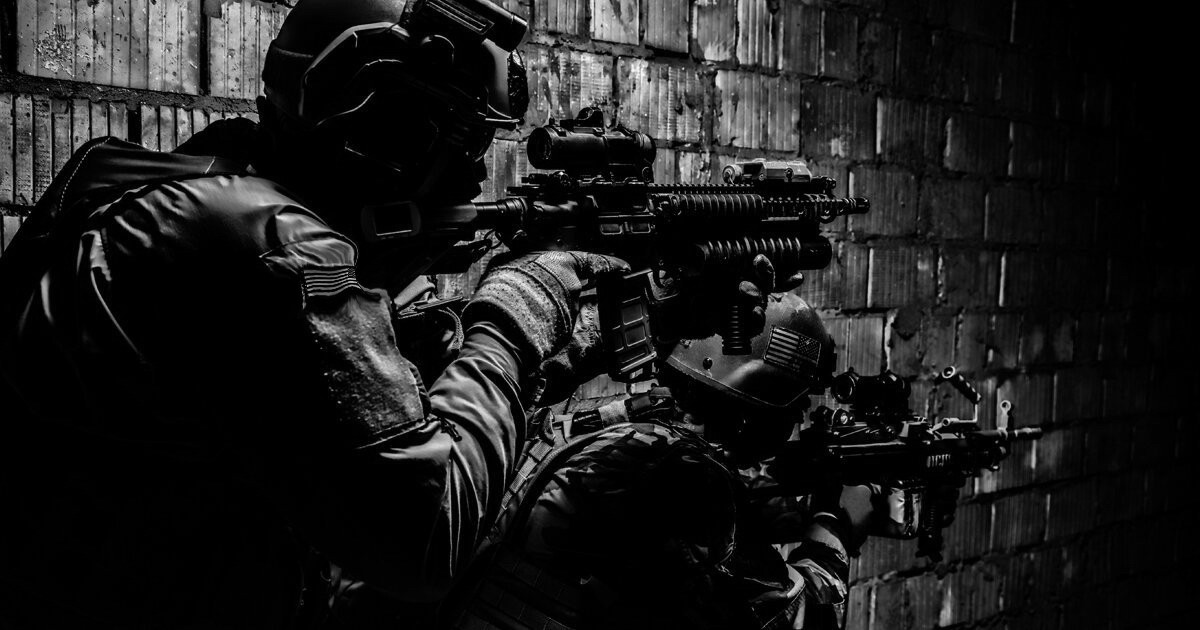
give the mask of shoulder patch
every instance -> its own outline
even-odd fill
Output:
[[[355,267],[351,265],[341,265],[332,267],[306,267],[302,269],[302,281],[305,303],[315,300],[333,298],[349,291],[367,291],[357,280]]]

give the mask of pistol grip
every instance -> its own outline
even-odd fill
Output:
[[[649,283],[650,271],[646,270],[625,275],[601,280],[597,285],[597,295],[601,328],[604,339],[609,376],[615,381],[627,383],[649,379],[655,374],[654,362],[657,357],[650,324]]]

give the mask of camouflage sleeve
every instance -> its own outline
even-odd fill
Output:
[[[803,625],[796,626],[811,630],[836,629],[841,627],[847,601],[847,585],[849,570],[848,557],[837,535],[819,520],[810,525],[803,542],[789,554],[788,563],[804,580],[803,603],[795,620]]]

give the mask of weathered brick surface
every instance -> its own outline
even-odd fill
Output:
[[[927,178],[922,182],[921,193],[920,214],[929,234],[943,238],[980,240],[984,232],[984,187],[981,182],[970,179],[943,179]]]
[[[971,628],[1182,627],[1181,571],[1200,556],[1193,490],[1200,438],[1189,395],[1200,374],[1192,365],[1196,266],[1189,224],[1171,213],[1186,212],[1185,178],[1169,179],[1163,145],[1183,135],[1167,125],[1160,77],[1185,56],[1150,56],[1132,33],[1156,8],[1086,12],[1068,1],[966,0],[505,0],[499,3],[529,19],[533,31],[524,45],[532,103],[522,129],[499,138],[484,158],[490,173],[482,198],[496,198],[530,170],[521,139],[534,126],[593,105],[654,136],[660,147],[654,170],[658,181],[708,182],[732,161],[765,156],[806,158],[815,173],[838,178],[841,192],[871,197],[873,211],[826,225],[836,255],[829,268],[810,272],[802,294],[825,314],[838,351],[838,366],[872,374],[885,365],[914,381],[917,411],[968,417],[973,411],[960,397],[932,386],[932,371],[951,363],[970,374],[983,397],[978,413],[981,428],[1039,426],[1047,431],[1039,441],[1016,444],[1000,469],[967,481],[958,518],[948,531],[947,562],[932,566],[914,557],[914,542],[871,539],[852,568],[850,627],[877,630],[944,627]],[[0,170],[0,252],[73,149],[94,136],[111,135],[168,151],[217,118],[253,114],[263,56],[288,9],[264,0],[16,0],[0,12]],[[622,394],[625,388],[601,377],[581,387],[566,407],[587,408]],[[443,291],[470,293],[481,275],[479,266],[466,274],[438,278]],[[1005,398],[1017,405],[1011,420],[997,413]]]

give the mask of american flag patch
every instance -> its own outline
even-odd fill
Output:
[[[821,351],[821,345],[818,340],[793,330],[774,326],[771,331],[764,358],[764,362],[792,372],[801,372],[802,362],[807,362],[814,366],[819,366]]]
[[[366,290],[357,281],[355,268],[351,266],[339,266],[339,267],[307,268],[303,269],[302,273],[304,297],[306,301],[316,298],[328,298],[335,297],[349,290]]]

